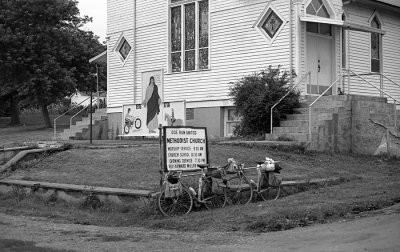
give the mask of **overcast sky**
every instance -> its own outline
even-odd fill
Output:
[[[86,15],[93,18],[93,22],[86,25],[84,27],[85,30],[91,30],[96,35],[100,37],[99,41],[101,42],[105,41],[106,33],[107,4],[107,0],[78,0],[79,2],[78,7],[80,10],[81,17],[82,16]]]

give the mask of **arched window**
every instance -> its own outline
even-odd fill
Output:
[[[323,1],[321,0],[312,0],[308,6],[307,5],[306,12],[308,14],[326,18],[330,18],[330,15]]]
[[[381,66],[381,54],[380,50],[381,44],[381,37],[379,33],[371,33],[371,72],[380,72]],[[381,29],[381,24],[376,14],[371,21],[370,26],[377,29]]]

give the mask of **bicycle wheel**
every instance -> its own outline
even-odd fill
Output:
[[[130,130],[130,128],[128,124],[125,124],[124,129],[125,134],[128,134]]]
[[[183,186],[182,191],[182,192],[179,196],[175,197],[165,197],[165,192],[163,191],[159,194],[158,199],[158,205],[159,209],[163,215],[171,217],[175,216],[184,215],[188,214],[191,210],[193,205],[193,199],[191,193],[184,187]]]
[[[265,189],[261,189],[259,193],[261,197],[264,201],[271,200],[275,200],[279,198],[280,193],[281,189],[280,185],[278,186],[269,186],[269,187]]]
[[[234,177],[230,179],[229,179],[227,183],[227,187],[226,191],[228,198],[228,203],[234,205],[242,205],[247,204],[252,200],[253,194],[253,190],[251,185],[246,179],[238,177]]]
[[[212,209],[221,208],[225,206],[227,201],[227,196],[226,189],[225,187],[221,187],[221,193],[216,194],[207,192],[207,190],[203,190],[206,188],[206,184],[204,182],[201,192],[201,197],[202,201],[207,209],[212,210]]]
[[[136,129],[140,129],[141,127],[141,123],[142,125],[141,120],[142,119],[137,118],[135,121],[135,127]]]

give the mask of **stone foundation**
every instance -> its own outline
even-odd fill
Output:
[[[393,150],[397,149],[398,141],[392,141],[398,136],[400,136],[400,116],[397,116],[397,127],[395,127],[394,105],[387,102],[386,98],[351,95],[342,95],[338,96],[331,96],[323,97],[313,106],[312,110],[311,141],[308,149],[314,150],[363,154],[374,154],[381,144],[382,138],[387,136],[387,134],[392,135],[389,139],[390,144],[393,145]],[[396,156],[400,156],[399,152]]]

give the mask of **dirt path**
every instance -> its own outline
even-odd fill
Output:
[[[27,251],[49,251],[195,251],[199,250],[208,251],[397,251],[400,246],[400,204],[369,216],[353,220],[302,228],[279,232],[261,234],[241,233],[224,233],[220,232],[202,233],[160,230],[152,230],[134,227],[122,228],[102,227],[60,223],[55,222],[50,219],[39,217],[13,216],[0,212],[0,251],[19,251],[10,249],[10,243],[14,243],[15,247],[19,244]]]

